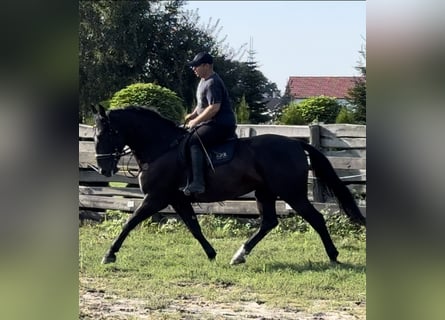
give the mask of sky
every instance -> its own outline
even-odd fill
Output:
[[[219,25],[222,29],[218,37],[220,39],[227,35],[225,42],[232,48],[236,50],[246,44],[248,50],[252,46],[259,69],[268,80],[275,83],[283,95],[289,76],[349,76],[360,75],[355,68],[361,60],[364,63],[359,51],[366,47],[366,1],[188,1],[184,8],[193,10],[198,9],[198,14],[203,25],[208,24],[210,17],[213,23],[219,19]],[[247,61],[247,53],[240,60]]]

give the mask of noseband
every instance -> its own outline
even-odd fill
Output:
[[[114,146],[115,151],[111,153],[105,153],[97,154],[96,152],[95,156],[96,160],[103,159],[107,159],[111,158],[114,162],[113,163],[113,167],[118,162],[120,157],[127,155],[132,153],[131,149],[127,146],[121,151],[119,151],[117,146]],[[110,128],[107,133],[111,136],[116,136],[118,135],[118,131]],[[116,140],[112,139],[113,143]]]

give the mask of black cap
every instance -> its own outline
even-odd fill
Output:
[[[195,67],[199,65],[204,63],[213,64],[213,58],[209,53],[205,52],[200,52],[195,56],[193,60],[188,63],[189,66],[191,67]]]

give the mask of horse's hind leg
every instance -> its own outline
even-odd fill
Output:
[[[141,222],[153,215],[167,206],[167,204],[162,201],[157,201],[146,196],[141,204],[126,221],[122,228],[122,231],[114,241],[105,255],[102,260],[102,264],[112,263],[116,261],[116,257],[115,253],[118,252],[124,241],[130,232],[132,230]]]
[[[264,191],[257,190],[255,193],[257,205],[260,215],[261,219],[261,223],[260,227],[239,249],[235,254],[230,263],[233,265],[247,262],[246,261],[246,257],[251,251],[272,229],[278,225],[278,220],[276,214],[276,210],[275,205],[276,197],[268,192]]]
[[[294,200],[284,199],[296,212],[312,226],[319,235],[324,245],[327,254],[332,262],[338,263],[337,259],[338,251],[335,246],[327,229],[325,220],[322,214],[316,209],[314,207],[306,197],[302,199]]]

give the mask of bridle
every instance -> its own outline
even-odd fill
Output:
[[[114,147],[114,152],[109,153],[105,153],[95,154],[96,161],[102,159],[112,159],[112,167],[116,167],[117,164],[119,160],[122,156],[128,155],[132,153],[131,149],[127,146],[124,147],[122,151],[119,151],[119,149],[116,144]],[[115,129],[109,128],[108,132],[106,132],[110,135],[117,136],[119,132]],[[92,168],[97,172],[100,173],[100,169],[97,166],[93,165],[88,165]],[[94,127],[94,135],[96,135],[96,127]],[[115,139],[111,139],[111,141],[115,142]]]
[[[112,158],[116,161],[118,161],[120,157],[127,155],[132,153],[131,149],[127,146],[125,146],[125,147],[122,151],[118,151],[118,149],[116,146],[115,151],[116,152],[111,153],[95,154],[95,156],[97,160],[102,159]]]

